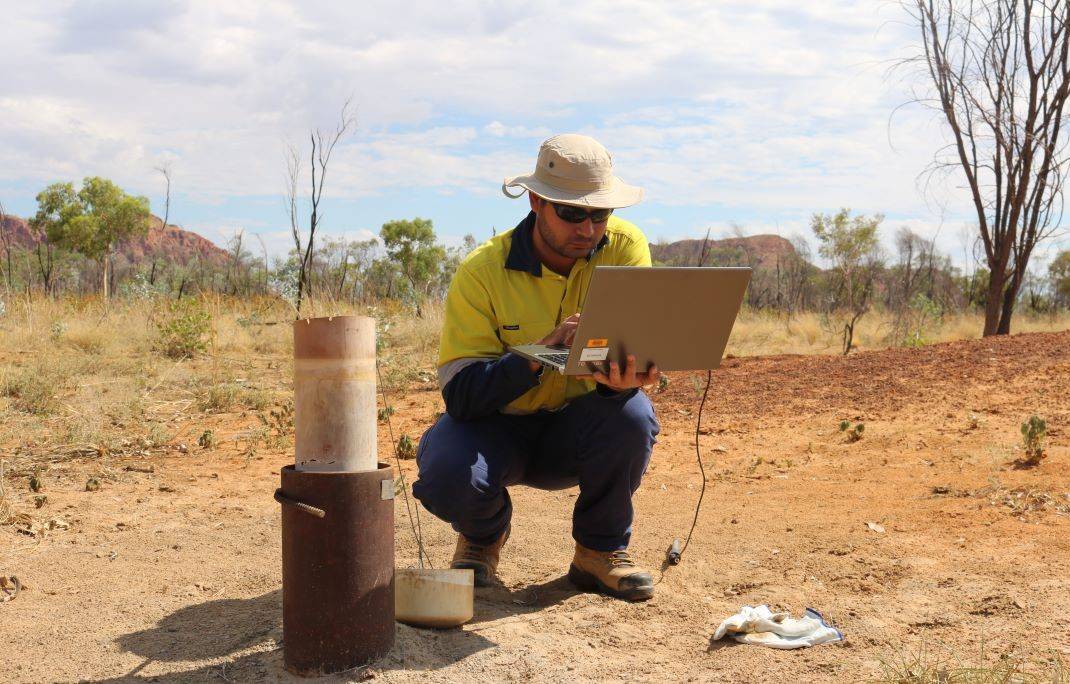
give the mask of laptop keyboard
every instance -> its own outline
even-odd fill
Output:
[[[567,353],[540,353],[535,355],[540,359],[546,360],[557,364],[566,365],[569,354]]]

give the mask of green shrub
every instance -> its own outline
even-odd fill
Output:
[[[1025,422],[1021,424],[1021,432],[1026,455],[1024,463],[1028,465],[1038,465],[1045,456],[1044,441],[1046,434],[1046,420],[1034,414]]]
[[[862,439],[863,433],[865,428],[864,423],[857,423],[852,428],[849,420],[843,420],[839,425],[839,430],[845,433],[849,442],[856,442]]]
[[[403,435],[398,439],[397,450],[397,454],[400,459],[412,459],[416,457],[416,446],[412,439],[407,435]]]
[[[187,298],[171,303],[166,312],[155,320],[158,335],[155,349],[169,358],[176,359],[190,358],[206,350],[211,329],[211,315],[197,300]]]

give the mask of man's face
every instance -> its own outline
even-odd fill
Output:
[[[535,227],[543,241],[553,252],[565,258],[572,259],[585,258],[601,240],[605,233],[608,219],[594,224],[589,217],[579,223],[571,223],[560,218],[549,201],[531,193],[531,208],[537,214]]]

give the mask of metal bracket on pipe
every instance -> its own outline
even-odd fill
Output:
[[[318,518],[324,518],[326,514],[324,510],[296,500],[288,497],[283,493],[281,488],[275,489],[274,499],[281,504],[288,505],[295,507]]]
[[[392,479],[384,479],[381,483],[381,500],[390,500],[395,498],[395,481]]]

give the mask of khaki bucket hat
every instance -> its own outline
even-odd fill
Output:
[[[562,134],[547,139],[541,145],[534,173],[504,178],[502,192],[513,199],[522,196],[523,190],[513,193],[508,188],[523,188],[541,197],[558,203],[597,208],[621,208],[637,204],[643,198],[643,189],[626,184],[612,173],[612,157],[605,147],[591,137],[578,134]]]

